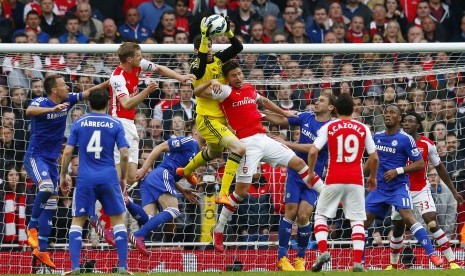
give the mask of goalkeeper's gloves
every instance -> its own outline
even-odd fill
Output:
[[[209,34],[211,26],[211,24],[206,24],[207,17],[204,17],[201,22],[200,27],[202,37],[199,49],[199,52],[203,53],[207,53],[208,52],[209,40]]]
[[[224,17],[227,23],[227,28],[225,34],[228,38],[230,38],[234,37],[234,34],[230,28],[231,21],[229,17],[230,16],[225,16],[227,17]]]

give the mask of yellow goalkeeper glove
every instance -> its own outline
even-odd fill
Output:
[[[199,49],[199,52],[203,53],[207,53],[208,52],[209,40],[209,34],[211,26],[211,24],[208,24],[207,26],[206,22],[207,18],[205,17],[204,17],[201,22],[200,27],[202,37]]]
[[[224,17],[227,23],[227,28],[225,34],[228,38],[230,38],[234,37],[234,33],[233,32],[230,28],[231,21],[229,17],[230,16],[225,16],[227,17]]]

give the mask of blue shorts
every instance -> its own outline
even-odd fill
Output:
[[[86,184],[85,185],[78,183],[75,189],[73,198],[72,217],[92,216],[95,215],[95,205],[97,199],[101,204],[103,209],[107,215],[118,215],[126,212],[126,209],[120,185],[117,181],[110,184],[106,183],[90,185]]]
[[[168,193],[176,197],[180,196],[175,187],[175,178],[174,174],[167,169],[162,167],[157,167],[148,174],[142,182],[140,186],[141,191],[142,203],[142,207],[152,203],[157,203],[158,199],[163,193]]]
[[[37,157],[34,157],[30,155],[26,155],[24,159],[24,163],[25,169],[29,177],[31,178],[37,186],[41,181],[49,179],[51,180],[54,186],[54,194],[58,194],[58,187],[59,175],[57,163],[57,160]]]
[[[285,197],[285,203],[299,203],[303,200],[306,201],[314,207],[315,207],[319,194],[315,190],[308,188],[297,172],[291,169],[288,169],[286,182]]]
[[[412,209],[412,204],[407,185],[399,187],[397,190],[387,191],[378,189],[378,188],[368,194],[366,198],[366,212],[374,214],[377,218],[384,219],[392,205],[397,212],[401,209]]]

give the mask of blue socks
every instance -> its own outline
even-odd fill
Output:
[[[49,199],[46,203],[45,207],[41,213],[38,221],[39,247],[39,251],[43,252],[47,251],[48,241],[52,228],[53,223],[53,219],[56,213],[57,207],[57,199]]]
[[[123,224],[118,224],[113,227],[113,231],[114,239],[117,251],[119,263],[119,267],[123,267],[123,268],[127,269],[127,265],[128,245],[128,236],[126,228]]]
[[[300,225],[298,226],[297,239],[298,249],[297,256],[303,258],[305,258],[306,249],[307,249],[310,237],[311,231],[311,226],[309,221],[306,225]]]
[[[39,190],[34,200],[33,206],[31,214],[31,219],[29,223],[28,228],[37,228],[39,223],[39,216],[40,218],[42,212],[45,205],[45,204],[52,194],[53,193],[41,191]]]
[[[426,252],[428,256],[430,256],[434,253],[434,249],[432,244],[425,229],[423,227],[420,222],[417,222],[411,226],[410,229],[421,246],[423,247]]]
[[[69,232],[69,249],[71,258],[72,266],[72,270],[74,270],[80,267],[80,254],[82,246],[82,227],[77,225],[72,225]]]
[[[172,212],[171,212],[166,209],[170,209],[172,208],[167,208],[162,212],[157,214],[151,218],[138,230],[134,233],[134,236],[139,237],[143,237],[145,238],[151,231],[156,229],[160,227],[166,223],[172,220],[173,220],[174,216]],[[176,209],[178,213],[177,215],[179,215],[179,211]]]
[[[147,214],[141,206],[129,200],[128,199],[128,203],[126,205],[127,209],[134,219],[136,219],[140,226],[144,225],[149,219],[148,215]]]
[[[278,256],[278,260],[279,260],[283,257],[287,256],[287,252],[288,252],[290,238],[292,230],[292,226],[293,222],[283,217],[280,222],[278,235],[279,241]]]

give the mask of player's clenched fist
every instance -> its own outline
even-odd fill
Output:
[[[62,111],[68,108],[69,104],[68,102],[64,102],[66,103],[59,104],[55,106],[52,110],[52,112],[55,112]]]
[[[159,87],[157,82],[153,81],[152,81],[146,86],[148,87],[144,88],[148,90],[148,92],[152,92],[156,90]]]
[[[196,76],[193,74],[188,74],[186,75],[182,75],[180,80],[183,84],[188,83],[190,83],[196,80]]]

